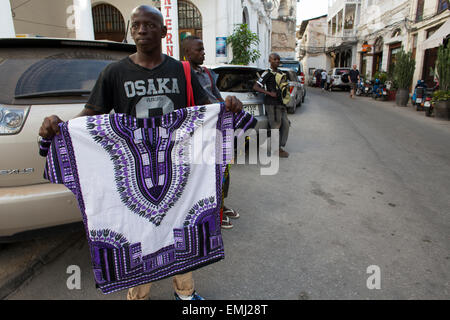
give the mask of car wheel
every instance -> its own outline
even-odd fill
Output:
[[[289,107],[291,108],[287,108],[287,112],[290,114],[294,114],[295,112],[295,107]]]

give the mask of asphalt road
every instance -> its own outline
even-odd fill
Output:
[[[289,117],[292,123],[287,149],[291,154],[288,159],[281,159],[278,175],[261,177],[258,165],[235,165],[231,172],[231,189],[226,204],[240,212],[241,218],[234,221],[234,229],[223,231],[226,259],[194,272],[197,291],[208,299],[449,299],[450,293],[450,122],[425,117],[411,108],[396,107],[391,102],[376,102],[369,98],[358,97],[352,101],[344,92],[323,92],[309,87],[307,98],[301,109]],[[126,291],[105,296],[95,289],[86,242],[82,241],[67,251],[12,295],[8,299],[125,299]],[[172,299],[171,278],[153,284],[151,299]],[[79,266],[81,271],[81,289],[69,290],[67,268],[72,265]]]

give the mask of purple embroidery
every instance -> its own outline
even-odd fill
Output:
[[[170,212],[176,216],[181,215],[185,220],[168,228],[173,235],[173,243],[158,244],[152,251],[145,247],[151,237],[146,233],[133,234],[133,229],[119,228],[123,234],[114,230],[117,222],[126,217],[130,211],[150,227],[142,229],[157,233],[165,216],[185,191],[186,183],[191,175],[189,156],[189,141],[194,130],[204,124],[208,110],[202,106],[179,110],[163,117],[144,119],[138,119],[120,114],[72,119],[73,126],[66,123],[60,124],[61,135],[55,137],[50,145],[43,145],[39,152],[48,152],[44,176],[54,183],[63,183],[76,195],[84,223],[89,244],[95,281],[103,293],[110,293],[190,271],[224,258],[219,215],[223,172],[224,165],[216,164],[214,178],[210,175],[207,179],[215,179],[215,190],[211,190],[212,196],[193,198],[188,212]],[[116,213],[121,215],[114,223],[108,224],[109,215],[108,208],[103,211],[97,212],[101,227],[90,229],[88,224],[95,220],[86,210],[82,187],[89,186],[89,179],[103,179],[81,164],[82,174],[78,172],[77,164],[83,163],[90,155],[76,154],[73,143],[79,147],[92,148],[94,156],[112,163],[109,181],[114,182],[105,187],[104,192],[116,192],[123,205]],[[216,141],[216,159],[222,158],[228,162],[233,151],[232,136],[225,134],[227,129],[231,129],[239,123],[244,126],[255,119],[243,114],[236,117],[225,111],[223,104],[220,109],[213,105],[208,117],[210,128],[213,124],[223,135],[223,141]],[[84,177],[83,185],[80,184],[80,176]],[[92,205],[92,196],[86,204]],[[196,191],[189,190],[194,196]],[[72,141],[74,135],[77,140]]]
[[[121,114],[115,116],[101,115],[87,118],[87,128],[93,139],[103,147],[109,154],[114,164],[116,185],[123,203],[133,212],[159,226],[168,210],[170,210],[181,196],[183,192],[190,174],[189,145],[175,142],[181,140],[189,142],[185,137],[175,137],[178,133],[182,132],[186,135],[191,133],[198,127],[202,125],[205,111],[205,107],[192,107],[194,108],[180,110],[177,117],[172,113],[160,118],[159,126],[155,126],[154,118],[150,119],[138,119]],[[177,156],[177,163],[173,161],[171,156],[174,151]],[[142,122],[138,127],[138,121]]]

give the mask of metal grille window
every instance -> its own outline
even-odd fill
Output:
[[[423,19],[424,4],[424,0],[418,0],[417,6],[416,17],[416,21],[422,21]]]
[[[192,3],[185,1],[178,1],[178,11],[179,29],[202,29],[202,19],[201,15],[199,11]]]
[[[125,33],[125,24],[122,16],[120,12],[114,7],[110,5],[106,4],[101,4],[93,7],[92,11],[94,26],[94,33],[107,33],[116,32]]]

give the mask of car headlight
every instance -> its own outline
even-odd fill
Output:
[[[4,106],[0,105],[0,135],[4,135],[15,134],[19,133],[23,126],[30,107],[12,107]]]

